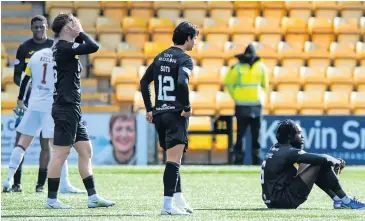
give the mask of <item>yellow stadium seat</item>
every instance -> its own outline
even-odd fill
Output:
[[[346,115],[350,114],[349,95],[342,92],[325,92],[324,98],[325,108],[328,115]]]
[[[75,0],[74,5],[76,12],[78,18],[83,27],[87,27],[92,26],[90,27],[95,27],[97,18],[99,17],[100,13],[100,3],[95,1],[93,2],[80,1],[76,1]]]
[[[277,92],[271,92],[270,95],[270,101],[272,113],[276,115],[293,115],[297,113],[297,108],[298,110],[297,103],[297,94],[289,93],[285,92],[281,92],[275,91]]]
[[[139,82],[138,72],[136,67],[128,66],[130,67],[120,67],[118,66],[113,68],[111,78],[111,85],[114,86],[117,84],[138,84]]]
[[[221,135],[216,135],[215,140],[215,142],[213,144],[213,148],[218,151],[226,151],[228,148],[228,137],[227,135],[219,134]]]
[[[315,12],[315,17],[332,19],[337,16],[338,11],[338,6],[336,1],[313,1],[313,5]]]
[[[356,65],[356,60],[355,45],[350,43],[340,43],[333,42],[330,46],[330,54],[331,56],[334,61],[334,66],[336,67],[347,68],[353,70],[353,69]]]
[[[180,16],[181,10],[180,12],[181,3],[179,2],[158,1],[157,1],[154,2],[154,7],[156,11],[158,19],[159,18],[164,18],[173,21],[177,20]]]
[[[145,43],[148,39],[147,26],[147,20],[143,19],[144,18],[130,17],[126,17],[123,21],[123,28],[125,35],[126,42],[134,46],[139,48],[143,48]]]
[[[84,105],[86,106],[81,106],[81,108],[82,112],[89,113],[116,113],[120,112],[120,106],[116,105]]]
[[[352,70],[351,70],[347,68],[341,68],[343,69],[333,67],[329,67],[327,70],[327,76],[328,82],[331,88],[331,91],[352,91],[353,87],[353,85]]]
[[[219,116],[220,115],[226,115],[230,116],[234,115],[234,109],[235,105],[234,101],[231,97],[227,92],[223,92],[219,91],[216,94],[216,108]]]
[[[300,82],[299,73],[297,68],[292,68],[282,67],[276,66],[274,69],[274,75],[273,82],[278,85],[278,90],[282,85],[287,86],[291,86],[288,88],[292,89],[294,85],[294,90],[296,90],[298,91],[300,86]]]
[[[324,111],[324,97],[323,93],[314,91],[302,91],[298,92],[298,100],[299,114],[306,115],[323,115]]]
[[[273,75],[273,71],[275,67],[276,65],[277,67],[277,59],[273,58],[269,59],[271,58],[266,58],[262,60],[266,67],[267,67],[269,74],[269,76],[272,76]]]
[[[325,18],[317,18],[311,17],[308,21],[308,33],[312,35],[312,42],[323,44],[327,44],[328,45],[335,39],[333,33],[333,23],[331,19]]]
[[[223,21],[225,20],[206,18],[204,20],[203,32],[205,35],[207,43],[208,42],[212,42],[212,43],[220,45],[220,47],[223,47],[225,42],[228,41],[229,36],[228,31],[228,27],[227,22]]]
[[[209,150],[211,149],[213,144],[212,139],[212,135],[189,135],[189,149],[192,150]],[[189,118],[189,124],[188,131],[212,131],[212,126],[210,117],[202,116],[193,116]]]
[[[103,77],[107,77],[111,76],[113,68],[116,66],[117,60],[117,56],[115,52],[109,52],[101,50],[99,50],[99,51],[95,53],[90,55],[90,57],[93,63],[93,74],[96,76]]]
[[[140,91],[136,91],[135,94],[133,105],[133,111],[136,112],[145,111],[145,107],[142,95]]]
[[[258,56],[264,58],[262,59],[272,58],[276,58],[277,60],[277,47],[273,47],[270,45],[264,44],[257,42],[253,42],[254,47],[256,48],[256,52]]]
[[[228,72],[228,70],[233,66],[222,66],[220,70],[219,77],[219,82],[221,86],[224,86],[224,79],[226,75]]]
[[[354,114],[357,115],[365,115],[365,91],[361,92],[352,92],[350,100],[352,109]]]
[[[211,100],[216,100],[216,94],[220,89],[220,85],[218,84],[198,84],[197,88],[197,92],[200,93],[208,99]]]
[[[365,32],[365,17],[361,17],[360,22],[360,26],[361,34],[363,34],[364,36]]]
[[[303,43],[309,39],[309,37],[307,31],[307,22],[304,20],[300,18],[284,17],[282,20],[282,30],[286,35],[285,40],[286,38],[286,42],[291,43],[300,43],[305,44]]]
[[[358,66],[360,67],[356,67],[353,74],[354,83],[357,87],[358,88],[362,85],[364,88],[365,84],[365,66]]]
[[[269,44],[273,47],[276,47],[279,42],[280,42],[282,37],[281,34],[280,20],[279,19],[270,17],[270,18],[261,17],[257,17],[256,20],[256,32],[258,36],[259,34],[259,41],[264,44]]]
[[[300,79],[305,91],[317,91],[321,93],[323,93],[327,89],[326,68],[322,68],[314,67],[316,68],[306,67],[301,67],[299,73],[300,71]]]
[[[46,12],[49,16],[49,20],[52,21],[58,14],[63,13],[73,13],[73,4],[68,1],[46,1],[46,8],[45,6]]]
[[[232,15],[233,9],[233,5],[231,2],[227,1],[208,1],[208,6],[210,13],[210,17],[214,19],[223,19],[227,24],[228,22],[228,21]]]
[[[3,69],[2,67],[1,80],[1,84],[3,85],[8,84],[13,82],[14,70],[14,68],[12,67],[4,67]]]
[[[224,54],[223,47],[220,46],[222,45],[205,42],[201,42],[197,45],[197,49],[198,55],[200,59],[201,66],[223,66],[224,62],[225,55]]]
[[[11,93],[18,94],[19,92],[19,86],[18,86],[14,83],[12,82],[5,85],[5,91],[9,93]]]
[[[253,42],[255,38],[255,32],[254,19],[249,17],[231,17],[229,21],[229,31],[232,35],[232,42],[236,44],[247,44]]]
[[[119,43],[121,42],[122,38],[122,31],[121,24],[118,22],[109,18],[105,17],[99,17],[97,20],[96,25],[96,29],[99,36],[99,41],[103,48],[107,50],[114,51],[116,50]]]
[[[365,90],[365,84],[360,84],[359,86],[358,84],[357,91],[362,92],[364,92]]]
[[[233,59],[237,62],[237,59],[233,57],[237,54],[243,53],[247,47],[248,44],[244,44],[244,43],[237,44],[233,42],[226,42],[224,46],[224,51],[225,55],[228,60]],[[231,66],[230,64],[229,66]]]
[[[360,61],[361,65],[361,66],[365,66],[365,43],[361,42],[357,42],[356,47],[356,56],[359,61]]]
[[[338,17],[337,16],[334,20],[334,31],[338,36],[338,42],[342,42],[356,44],[359,39],[360,29],[358,20],[353,18],[351,19],[346,19]]]
[[[292,43],[280,42],[278,46],[278,49],[279,59],[282,60],[282,66],[289,67],[296,67],[298,68],[304,64],[304,60],[303,45],[299,43]]]
[[[144,54],[146,58],[147,59],[156,57],[158,54],[167,49],[171,46],[171,44],[166,42],[146,42],[144,46]]]
[[[18,93],[5,92],[1,92],[1,105],[2,109],[14,109],[16,106]]]
[[[148,20],[152,17],[154,16],[153,4],[152,0],[151,2],[147,1],[129,1],[130,15],[131,17],[135,17],[142,18],[146,20]]]
[[[360,18],[363,14],[363,5],[361,1],[338,1],[339,8],[341,12],[341,16],[344,18],[351,18],[360,19]]]
[[[118,45],[118,50],[117,48],[119,63],[120,61],[120,66],[124,67],[131,66],[136,67],[138,68],[144,64],[144,55],[142,51],[142,49],[135,47],[134,46],[124,42],[119,44]]]
[[[255,18],[260,15],[260,4],[259,2],[249,1],[251,2],[238,1],[233,2],[236,13],[236,17],[248,17]]]
[[[329,53],[328,46],[326,45],[310,42],[305,42],[304,49],[305,54],[308,60],[308,66],[313,67],[317,67],[326,68],[331,65],[330,64],[330,58],[329,60],[330,55]]]
[[[263,1],[259,3],[261,3],[261,7],[263,11],[263,16],[266,17],[274,17],[280,19],[286,15],[285,4],[285,2],[283,1]]]
[[[109,102],[108,101],[109,93],[99,93],[95,92],[93,93],[85,92],[87,93],[82,93],[82,101],[88,102],[89,101],[97,101],[105,103]]]
[[[193,91],[190,91],[190,99],[193,112],[194,115],[211,115],[211,116],[215,115],[216,111],[215,106],[215,100],[213,99],[208,99],[210,98],[203,95],[205,94]]]
[[[186,19],[199,27],[201,27],[203,26],[204,18],[206,17],[207,11],[208,6],[206,2],[197,2],[183,1],[181,2],[181,6],[183,9],[183,17]]]
[[[136,84],[119,84],[117,85],[116,86],[116,91],[117,101],[123,103],[133,103],[134,101],[135,94],[138,88],[138,85]]]
[[[159,42],[171,42],[172,40],[172,33],[174,29],[174,25],[172,21],[168,19],[162,18],[151,18],[149,22],[149,30],[152,35],[152,41]]]
[[[300,18],[304,20],[304,21],[308,20],[311,16],[313,7],[312,2],[308,1],[286,1],[285,4],[286,4],[286,8],[288,11],[289,17]]]
[[[248,44],[253,42],[255,39],[255,34],[232,34],[232,42],[235,44],[241,44],[248,45]]]
[[[106,17],[114,20],[121,24],[121,22],[124,20],[122,19],[128,15],[128,7],[127,2],[115,1],[102,1],[101,4],[101,6],[103,10],[103,15]]]
[[[196,66],[194,69],[194,81],[197,85],[202,84],[219,84],[219,75],[220,67],[209,66],[207,67],[200,67]]]

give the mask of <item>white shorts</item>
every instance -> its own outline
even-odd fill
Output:
[[[35,137],[40,134],[41,130],[42,132],[42,137],[45,138],[53,138],[54,136],[54,121],[52,117],[51,113],[41,112],[37,111],[27,110],[24,115],[18,127],[17,126],[17,131],[22,134]]]

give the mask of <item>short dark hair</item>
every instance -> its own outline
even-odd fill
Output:
[[[181,45],[185,44],[185,41],[188,40],[189,35],[191,39],[199,35],[199,31],[196,25],[195,25],[190,22],[184,21],[177,26],[174,31],[173,34],[172,40],[175,45]]]
[[[278,143],[283,144],[287,143],[289,140],[289,136],[294,136],[297,132],[296,122],[290,119],[288,119],[280,122],[276,133],[276,138],[278,141]]]
[[[71,20],[72,22],[71,15],[72,14],[61,13],[60,14],[56,16],[53,22],[52,26],[52,30],[54,33],[59,35],[63,27],[69,23]]]
[[[44,16],[40,15],[38,15],[34,16],[31,20],[31,24],[32,26],[34,22],[39,21],[45,22],[47,25],[47,20]]]

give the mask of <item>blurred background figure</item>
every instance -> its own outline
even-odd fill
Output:
[[[243,147],[243,138],[249,125],[250,125],[252,142],[252,165],[260,165],[260,159],[259,155],[260,147],[260,143],[259,139],[262,115],[262,101],[261,103],[262,90],[266,90],[268,86],[268,76],[266,68],[263,62],[256,55],[256,51],[253,45],[249,44],[244,53],[238,54],[235,57],[240,61],[230,68],[224,80],[224,84],[225,84],[229,93],[235,102],[235,114],[237,121],[237,140],[233,152],[234,164],[243,164],[245,153],[245,147]]]
[[[110,137],[110,145],[101,151],[98,155],[93,158],[96,164],[106,165],[127,164],[135,164],[136,162],[135,154],[136,134],[136,119],[134,115],[122,114],[112,116],[109,123]]]

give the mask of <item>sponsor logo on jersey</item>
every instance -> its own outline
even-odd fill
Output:
[[[31,55],[35,53],[35,51],[30,51],[29,54]]]
[[[163,104],[161,107],[157,107],[156,110],[171,110],[176,108],[173,106],[168,106],[167,104]]]
[[[73,49],[75,49],[81,44],[77,43],[74,43],[72,46]]]
[[[300,150],[299,152],[298,150],[298,154],[302,155],[306,153],[304,150]]]

